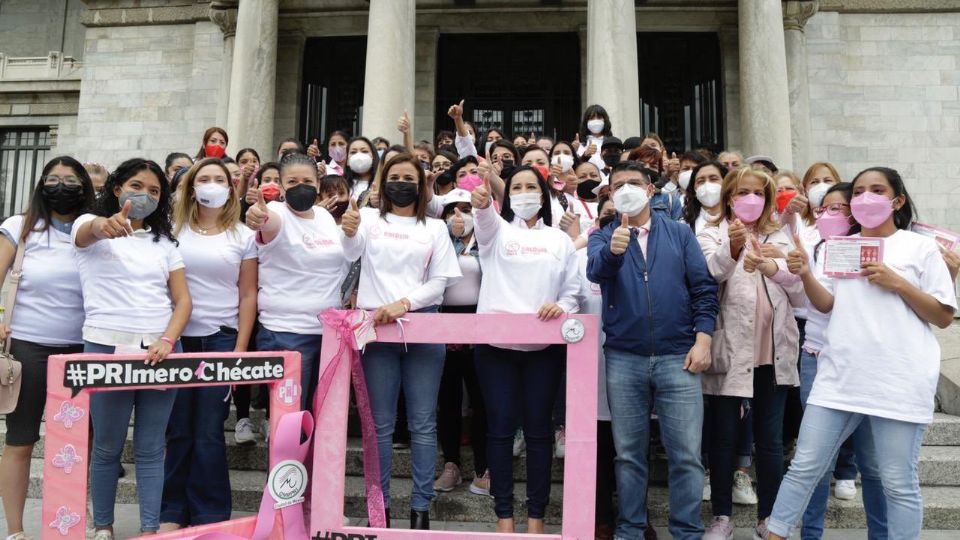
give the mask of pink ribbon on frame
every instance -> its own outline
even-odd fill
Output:
[[[359,348],[355,338],[355,331],[363,326],[365,322],[355,322],[360,311],[356,310],[339,310],[330,308],[320,314],[319,318],[327,329],[333,328],[337,330],[339,345],[337,352],[322,374],[314,397],[313,408],[314,416],[318,418],[338,367],[346,356],[350,364],[357,405],[361,420],[364,472],[369,523],[371,527],[382,528],[386,526],[385,506],[380,480],[379,461],[377,439],[370,401],[360,358]],[[332,335],[325,332],[326,337]]]

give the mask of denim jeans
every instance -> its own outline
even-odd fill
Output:
[[[864,483],[865,505],[883,507],[868,493],[877,493],[877,489],[882,489],[885,497],[887,517],[886,538],[893,540],[919,539],[922,526],[923,510],[918,471],[919,454],[926,425],[906,422],[816,406],[808,405],[805,412],[796,452],[789,469],[783,480],[769,523],[769,530],[783,537],[789,537],[793,527],[800,519],[803,511],[820,481],[829,471],[843,442],[862,425],[869,425],[869,437],[865,434],[855,440],[855,447],[875,456],[883,487],[876,486],[876,480],[864,475],[865,467],[860,470]],[[868,530],[878,530],[881,524],[868,522]],[[867,510],[868,518],[876,513]],[[877,538],[884,538],[878,532]]]
[[[527,479],[527,505],[529,518],[543,519],[549,501],[553,452],[553,436],[552,413],[565,359],[563,346],[555,345],[539,351],[518,351],[483,345],[475,347],[475,365],[487,411],[488,433],[488,462],[495,513],[501,519],[513,517],[514,508],[513,441],[518,419],[521,418],[526,445]]]
[[[113,525],[119,467],[132,411],[136,408],[134,423],[134,450],[136,466],[136,479],[141,527],[141,532],[150,532],[159,530],[159,518],[163,488],[163,464],[165,441],[164,435],[177,393],[176,390],[123,390],[96,392],[91,397],[91,417],[93,425],[93,445],[91,462],[91,494],[95,527],[101,528]],[[116,347],[84,342],[84,353],[113,354]],[[173,352],[181,351],[178,343]]]
[[[756,467],[758,490],[758,518],[762,519],[768,516],[773,505],[783,474],[783,419],[788,387],[776,385],[773,365],[754,367],[754,393],[752,401],[753,429],[756,451]],[[732,516],[732,497],[733,477],[736,461],[736,444],[738,436],[742,398],[733,396],[708,396],[711,419],[710,455],[712,508],[714,516]]]
[[[175,523],[182,526],[208,524],[228,520],[232,510],[230,481],[226,453],[224,425],[229,412],[230,386],[179,388],[167,430],[163,499],[160,518],[162,523]],[[183,351],[196,353],[234,351],[237,335],[221,331],[207,337],[181,337]]]
[[[613,435],[616,452],[615,469],[619,506],[616,539],[641,540],[648,524],[647,503],[647,490],[649,478],[648,458],[650,433],[650,411],[655,407],[658,414],[662,440],[668,459],[669,506],[670,510],[668,529],[674,539],[684,540],[700,539],[704,532],[701,516],[701,500],[704,481],[704,469],[700,458],[701,431],[703,419],[703,399],[700,376],[683,370],[685,355],[643,356],[607,347],[604,351],[606,365],[607,395],[611,413]]]
[[[436,411],[445,355],[445,344],[408,344],[398,343],[372,343],[367,345],[362,360],[377,436],[381,481],[385,505],[390,507],[390,483],[393,451],[392,446],[400,389],[404,393],[410,438],[413,484],[411,500],[411,509],[426,512],[435,495],[433,484],[437,455],[437,434]]]
[[[856,478],[858,465],[862,472],[862,489],[868,528],[868,540],[881,540],[887,538],[886,521],[886,505],[881,485],[871,438],[869,423],[864,422],[845,440],[838,453],[833,475],[837,480],[852,480]],[[801,540],[819,540],[823,534],[823,527],[830,491],[830,470],[820,481],[812,495],[802,518]],[[805,408],[817,371],[817,356],[802,350],[800,366],[800,392],[802,403]]]
[[[262,351],[295,351],[301,353],[301,387],[303,391],[301,395],[301,410],[311,410],[314,394],[318,385],[320,375],[318,370],[322,339],[322,335],[301,334],[273,331],[262,326],[257,336],[257,350]]]

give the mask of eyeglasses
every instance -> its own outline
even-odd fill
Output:
[[[81,180],[74,176],[70,176],[60,177],[52,175],[41,177],[41,180],[45,186],[55,186],[61,183],[69,187],[78,187],[82,185]]]
[[[829,205],[816,208],[813,212],[816,218],[820,218],[823,214],[836,215],[841,214],[843,209],[845,208],[849,209],[851,205],[843,203],[834,203]]]

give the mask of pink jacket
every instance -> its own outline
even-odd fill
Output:
[[[711,273],[720,286],[720,313],[713,338],[713,365],[702,377],[703,393],[710,395],[735,396],[748,398],[753,397],[754,343],[754,329],[753,320],[756,314],[758,279],[763,279],[774,313],[773,330],[774,366],[777,385],[799,386],[797,367],[799,349],[799,332],[793,313],[793,306],[803,305],[804,299],[802,284],[798,277],[788,272],[785,259],[775,259],[781,270],[771,278],[766,278],[759,272],[748,273],[743,268],[746,249],[742,250],[738,261],[731,258],[727,222],[722,222],[717,226],[707,226],[697,236]],[[761,235],[758,239],[761,243],[774,244],[785,254],[794,248],[784,231],[777,231],[767,236]]]

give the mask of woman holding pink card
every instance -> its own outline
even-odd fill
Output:
[[[877,166],[859,173],[853,182],[852,215],[862,228],[861,237],[883,239],[882,261],[864,263],[860,278],[826,278],[822,285],[802,261],[806,255],[801,247],[790,254],[801,262],[798,270],[811,304],[822,313],[832,313],[820,355],[817,375],[808,401],[795,457],[783,483],[769,523],[769,538],[787,538],[823,475],[836,457],[841,442],[866,422],[870,428],[886,500],[889,538],[918,538],[922,527],[923,509],[918,473],[920,447],[927,424],[931,423],[940,362],[940,348],[930,324],[943,328],[951,324],[957,306],[953,282],[935,241],[908,230],[914,216],[913,204],[897,171]]]

